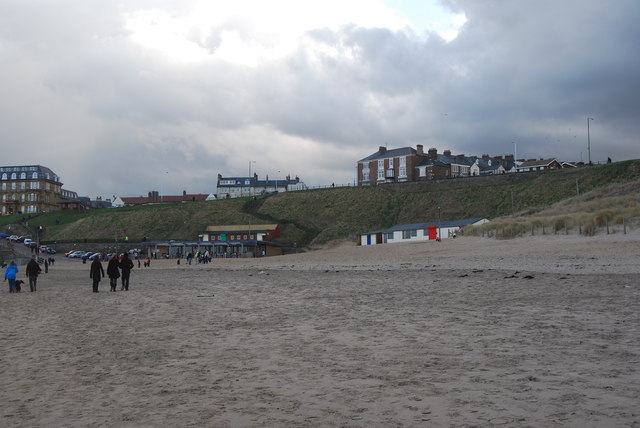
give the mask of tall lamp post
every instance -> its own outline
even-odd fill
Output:
[[[437,207],[438,211],[438,240],[442,241],[441,240],[441,207],[439,206]]]
[[[249,177],[251,177],[251,167],[252,163],[256,163],[256,161],[249,161]]]
[[[517,147],[516,142],[512,142],[512,143],[514,147],[514,166],[517,173]]]
[[[590,153],[590,121],[594,120],[594,118],[588,117],[587,116],[587,121],[588,139],[588,164],[591,165],[592,165],[592,163]]]

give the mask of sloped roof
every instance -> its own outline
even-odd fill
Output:
[[[382,152],[378,151],[372,154],[367,157],[360,160],[357,162],[363,162],[381,159],[385,159],[399,156],[416,155],[417,151],[411,147],[406,147],[402,148],[394,149],[389,149]]]
[[[256,231],[261,231],[274,230],[278,228],[278,224],[253,224],[251,225],[225,225],[207,226],[206,231],[209,232],[230,232],[249,231],[247,230]]]
[[[547,166],[551,164],[553,162],[558,160],[555,158],[551,158],[549,159],[533,160],[529,160],[519,163],[521,164],[517,167],[520,168],[526,168],[538,166]]]
[[[480,221],[485,220],[484,218],[471,218],[469,219],[453,220],[428,222],[424,223],[410,224],[399,225],[393,226],[387,229],[368,232],[364,233],[364,235],[374,234],[381,233],[389,233],[397,231],[412,230],[424,229],[429,226],[433,226],[445,228],[462,227],[472,225]]]
[[[431,158],[426,158],[424,159],[415,166],[427,166],[432,165],[443,166],[447,166],[450,164],[443,159],[442,158],[441,160],[439,156],[438,157],[437,161]]]

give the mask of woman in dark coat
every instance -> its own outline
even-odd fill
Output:
[[[90,267],[90,276],[93,280],[93,292],[98,292],[98,286],[101,279],[104,275],[104,270],[101,263],[99,255],[93,258],[93,261]]]
[[[107,273],[108,278],[109,276],[111,291],[115,292],[117,287],[117,281],[120,276],[119,267],[119,263],[118,259],[115,254],[108,262]]]

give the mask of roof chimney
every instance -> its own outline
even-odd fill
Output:
[[[418,155],[424,155],[423,145],[418,144],[417,146],[416,144],[416,150]]]
[[[379,151],[381,154],[386,152],[387,148],[383,146],[379,146]]]
[[[183,190],[183,196],[186,196],[187,194],[186,190]]]
[[[445,150],[444,153],[445,156],[450,157],[451,155],[451,151],[449,150]]]
[[[428,151],[429,156],[434,160],[437,160],[437,149],[435,148],[430,148]]]

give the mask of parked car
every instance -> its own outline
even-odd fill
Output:
[[[32,239],[30,238],[24,238],[23,243],[25,246],[29,246],[32,242]]]
[[[7,238],[11,235],[9,235],[5,233],[0,233],[0,238]]]
[[[70,258],[81,258],[85,256],[86,252],[82,251],[75,251],[68,256]]]
[[[47,251],[46,249],[47,254],[56,254],[56,250],[52,248],[48,247],[47,246]]]

